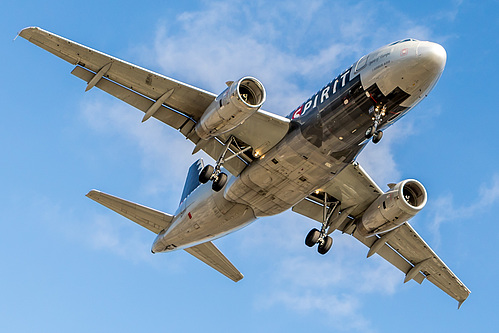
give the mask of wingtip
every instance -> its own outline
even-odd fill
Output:
[[[93,189],[89,191],[86,195],[86,197],[87,197],[91,198],[94,194],[102,193],[100,191]]]
[[[31,34],[30,32],[37,30],[42,30],[38,27],[34,26],[30,26],[25,28],[24,28],[20,31],[18,33],[16,37],[20,36],[26,39],[30,39],[29,38]]]

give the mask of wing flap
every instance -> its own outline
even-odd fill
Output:
[[[376,253],[377,253],[386,260],[405,274],[409,272],[413,267],[408,261],[392,248],[385,243]],[[357,232],[354,232],[353,236],[358,240],[369,248],[371,248],[378,239],[377,237],[372,237],[366,238],[361,235]],[[424,281],[425,277],[420,271],[412,278],[420,284]]]
[[[449,268],[438,256],[413,228],[409,223],[405,223],[397,229],[396,234],[387,243],[414,266],[422,262],[421,271],[425,274],[427,279],[439,288],[461,303],[469,296],[470,291]]]
[[[323,217],[323,206],[318,204],[314,201],[309,200],[306,198],[294,206],[292,207],[292,211],[305,216],[309,218],[317,221],[321,223],[322,223]]]
[[[144,112],[146,112],[154,103],[154,101],[115,83],[107,79],[103,78],[95,85],[100,89],[136,108]],[[191,121],[190,129],[194,126],[194,122],[185,115],[167,108],[164,106],[160,106],[159,110],[155,112],[153,116],[164,123],[178,130],[185,126]],[[86,82],[90,82],[95,74],[84,68],[77,66],[71,73]]]
[[[119,84],[150,98],[156,100],[169,90],[174,88],[174,92],[165,104],[195,119],[199,119],[210,103],[215,99],[216,95],[132,64],[51,33],[37,27],[30,27],[22,30],[19,35],[36,45],[72,64],[84,67],[96,73],[105,66],[112,63],[105,76]]]
[[[232,280],[235,282],[239,281],[244,277],[237,269],[222,253],[212,242],[207,242],[185,249],[186,253],[187,252]]]
[[[91,190],[86,196],[125,217],[151,231],[157,234],[170,226],[174,216],[169,214],[164,213],[154,209],[131,202],[96,190]]]

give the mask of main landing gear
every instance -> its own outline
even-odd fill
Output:
[[[221,190],[225,185],[227,181],[228,176],[223,171],[222,173],[218,164],[215,168],[211,165],[206,165],[201,172],[199,176],[199,181],[204,184],[213,179],[212,189],[217,192]]]
[[[383,132],[381,130],[377,130],[377,128],[381,122],[386,113],[386,105],[381,108],[378,104],[374,109],[374,115],[372,119],[373,121],[373,125],[369,127],[368,128],[365,133],[365,135],[366,139],[370,139],[372,136],[372,142],[376,144],[380,141],[383,136]]]
[[[204,184],[213,179],[212,189],[218,193],[224,187],[227,182],[228,177],[227,174],[221,171],[223,164],[233,158],[238,156],[251,148],[250,146],[241,149],[238,147],[234,137],[231,135],[225,144],[225,148],[219,159],[218,159],[214,168],[212,165],[206,165],[201,172],[199,176],[199,181]],[[230,147],[233,142],[235,143],[239,151],[230,156],[226,159],[226,155]]]
[[[325,234],[318,230],[314,228],[307,235],[305,240],[305,244],[310,247],[312,247],[316,244],[318,244],[318,252],[323,255],[327,253],[330,249],[331,248],[333,243],[333,239],[329,236],[325,236]]]
[[[307,235],[305,239],[305,243],[308,247],[312,247],[316,244],[318,244],[318,252],[323,255],[327,253],[331,248],[333,243],[333,239],[328,235],[334,230],[329,230],[333,221],[335,220],[335,217],[339,214],[340,206],[340,201],[328,202],[327,193],[324,193],[324,201],[323,220],[321,230],[316,229],[312,229]]]

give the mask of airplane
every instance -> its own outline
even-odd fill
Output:
[[[86,82],[86,92],[95,86],[144,112],[143,123],[152,117],[174,128],[194,144],[193,154],[202,150],[216,161],[212,166],[199,159],[189,168],[178,210],[172,215],[95,190],[89,192],[86,196],[157,234],[151,249],[153,253],[184,250],[234,281],[239,281],[244,277],[212,242],[217,239],[242,228],[262,217],[279,214],[289,209],[319,222],[321,227],[312,229],[305,238],[305,244],[310,247],[316,246],[319,254],[326,254],[333,244],[331,233],[335,231],[351,235],[369,248],[367,257],[378,254],[405,274],[404,283],[413,280],[420,284],[426,279],[459,302],[458,309],[470,294],[469,290],[408,223],[427,203],[427,190],[418,180],[411,179],[389,184],[385,193],[355,160],[369,142],[379,143],[385,129],[393,124],[424,99],[439,79],[445,67],[447,54],[440,44],[408,38],[386,45],[362,57],[285,117],[262,110],[266,97],[265,88],[259,80],[249,76],[226,82],[227,87],[221,94],[215,94],[126,62],[37,27],[27,27],[18,34],[30,42],[50,52],[75,66],[71,73]]]

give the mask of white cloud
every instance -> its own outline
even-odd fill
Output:
[[[425,28],[416,24],[404,24],[402,28],[386,31],[384,26],[378,24],[379,18],[373,17],[366,19],[365,15],[372,16],[378,15],[361,10],[366,4],[362,3],[352,6],[321,1],[307,2],[268,3],[259,1],[242,5],[237,2],[215,2],[196,12],[183,13],[175,18],[171,18],[159,27],[153,48],[147,53],[147,61],[159,66],[165,74],[215,92],[221,92],[224,88],[223,83],[228,80],[234,80],[245,75],[253,75],[259,78],[267,88],[268,100],[264,108],[282,115],[291,111],[312,93],[352,63],[365,52],[389,42],[407,36],[406,28],[424,30]],[[392,39],[386,39],[385,35],[392,35]],[[362,16],[351,13],[362,12]]]
[[[111,252],[136,263],[141,262],[146,262],[153,263],[152,256],[149,250],[155,235],[151,233],[150,238],[146,240],[136,234],[131,237],[124,237],[124,232],[120,230],[120,226],[116,221],[120,219],[115,215],[93,215],[90,223],[83,234],[78,237],[85,237],[86,241],[90,243],[92,247],[99,250],[104,249],[111,251]]]
[[[324,314],[325,321],[345,330],[365,331],[369,329],[369,322],[362,313],[363,300],[370,296],[381,297],[394,294],[398,286],[402,286],[403,274],[377,255],[366,260],[367,248],[349,235],[343,235],[338,232],[333,233],[334,244],[330,252],[324,256],[318,254],[316,248],[309,248],[304,245],[305,234],[313,227],[318,227],[319,224],[293,212],[286,212],[277,216],[258,221],[250,228],[245,229],[240,237],[239,250],[247,261],[256,260],[266,264],[261,266],[262,275],[266,277],[264,286],[260,295],[256,295],[255,306],[264,310],[274,307],[283,307],[301,313],[308,313]],[[254,258],[265,258],[264,261]]]
[[[490,182],[481,186],[476,201],[472,202],[468,205],[459,205],[455,204],[452,195],[448,195],[442,196],[433,201],[429,202],[429,213],[432,218],[430,228],[434,236],[437,247],[440,242],[440,229],[443,223],[460,221],[474,217],[492,206],[499,201],[499,174],[494,174]]]
[[[152,254],[150,252],[150,247],[155,236],[152,232],[147,237],[143,230],[129,228],[123,224],[116,223],[116,220],[124,219],[118,216],[113,212],[114,215],[103,215],[81,212],[62,206],[62,204],[46,197],[37,197],[30,203],[33,211],[40,212],[39,219],[51,229],[65,236],[71,243],[84,244],[89,247],[96,250],[100,250],[104,249],[134,263],[146,262],[150,264],[154,263]],[[124,222],[133,224],[127,220]],[[172,266],[175,266],[174,261]]]
[[[442,10],[437,12],[432,15],[434,19],[439,20],[455,21],[459,14],[461,10],[461,7],[464,2],[464,0],[453,0],[453,5],[449,8],[445,8],[445,10]]]
[[[128,143],[132,142],[132,146],[136,146],[142,156],[140,163],[142,174],[136,176],[141,176],[145,183],[142,190],[148,195],[157,195],[165,192],[178,193],[172,197],[180,198],[180,194],[188,167],[194,158],[189,154],[193,148],[192,143],[174,130],[153,119],[144,123],[140,121],[142,114],[135,109],[126,105],[122,102],[107,97],[99,96],[100,97],[86,99],[83,104],[82,113],[83,119],[96,131],[101,135],[110,136],[118,134],[123,137]]]

